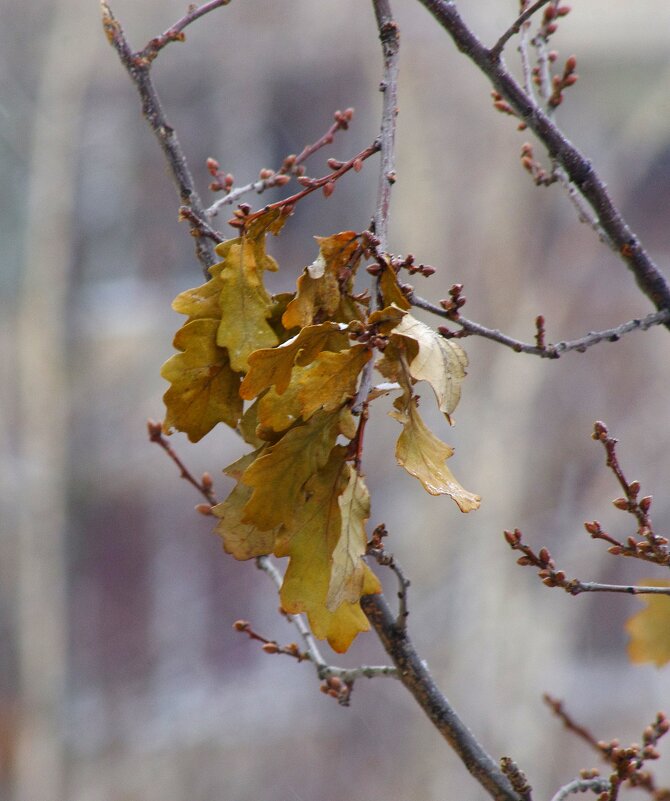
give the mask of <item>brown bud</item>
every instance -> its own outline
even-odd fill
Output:
[[[628,491],[629,495],[633,497],[637,496],[640,490],[640,486],[641,486],[639,481],[636,480],[631,482],[628,486]]]
[[[429,277],[433,275],[436,271],[436,269],[430,266],[425,266],[421,271],[424,276],[425,277]]]
[[[557,14],[559,17],[568,15],[571,11],[571,7],[567,5],[564,5],[557,8]]]
[[[640,500],[639,504],[640,508],[644,514],[648,513],[649,509],[650,509],[653,498],[653,496],[645,496]]]
[[[212,506],[207,503],[202,503],[195,506],[195,511],[205,516],[212,516]]]
[[[262,644],[262,650],[269,654],[274,654],[279,652],[279,646],[274,642],[270,642]]]
[[[576,68],[577,62],[576,56],[572,55],[566,60],[564,69],[565,73],[569,73],[573,72]]]
[[[333,181],[329,181],[324,184],[322,190],[325,197],[330,197],[333,193],[335,188],[335,184]]]
[[[572,73],[568,75],[563,79],[563,84],[566,88],[575,84],[578,80],[578,76],[576,73]]]
[[[234,622],[233,627],[236,631],[246,631],[249,627],[249,622],[244,620],[238,620]]]
[[[342,681],[339,677],[335,676],[331,676],[326,679],[326,682],[330,688],[338,692],[342,689],[343,685]]]
[[[613,505],[620,510],[627,511],[629,507],[629,501],[625,498],[621,497],[612,501]]]
[[[209,172],[215,177],[219,169],[219,164],[214,158],[210,157],[206,159],[206,165]]]
[[[559,26],[555,23],[550,23],[546,28],[546,35],[548,36],[553,35],[556,31],[558,27]]]
[[[587,532],[591,534],[598,534],[601,530],[600,525],[598,521],[591,521],[586,523],[585,521],[584,526]]]
[[[337,170],[344,166],[344,162],[334,158],[330,158],[326,161],[328,165],[331,170]]]
[[[549,562],[551,559],[550,553],[546,547],[543,547],[539,552],[539,559],[543,562]]]
[[[621,546],[612,546],[608,548],[608,552],[613,555],[619,555],[621,554],[623,550]]]
[[[517,560],[517,564],[523,566],[528,566],[532,564],[532,560],[525,556],[522,556]]]
[[[353,162],[353,167],[354,171],[359,172],[361,171],[363,164],[363,162],[361,158],[355,158]]]
[[[280,187],[285,185],[290,182],[291,178],[287,175],[279,174],[274,177],[274,185]]]
[[[548,59],[550,63],[555,63],[558,57],[558,51],[554,50],[550,50],[548,54]]]
[[[201,479],[201,484],[204,490],[210,490],[213,485],[213,481],[211,475],[207,472],[203,472]]]

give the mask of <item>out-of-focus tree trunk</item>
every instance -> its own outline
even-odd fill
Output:
[[[16,348],[19,362],[20,454],[20,490],[18,521],[18,615],[20,699],[20,724],[14,795],[17,801],[63,801],[64,795],[64,706],[67,656],[65,527],[68,466],[68,388],[65,345],[67,292],[72,261],[72,216],[75,196],[76,148],[82,98],[89,79],[93,53],[100,41],[89,34],[81,36],[82,20],[96,13],[87,0],[60,0],[53,9],[46,39],[36,102],[29,169],[22,292],[19,305]]]

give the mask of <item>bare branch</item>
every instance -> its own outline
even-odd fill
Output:
[[[577,779],[560,788],[550,801],[562,801],[570,795],[576,793],[590,791],[596,793],[604,793],[609,791],[611,786],[609,780],[602,778],[594,778],[590,779]]]
[[[490,50],[492,57],[496,59],[500,57],[505,46],[510,38],[517,34],[525,23],[540,9],[551,0],[535,0],[537,1],[520,14],[516,21],[501,36],[496,43]]]
[[[346,130],[353,116],[353,109],[349,108],[343,112],[335,112],[335,121],[324,135],[315,142],[306,146],[298,156],[289,156],[285,159],[280,169],[263,178],[232,190],[212,204],[206,211],[209,218],[216,216],[220,208],[226,205],[232,205],[242,196],[253,191],[259,194],[272,187],[282,185],[289,180],[290,175],[302,175],[302,171],[298,169],[310,156],[333,141],[335,133],[339,130]]]
[[[544,144],[550,157],[561,165],[571,181],[582,194],[593,209],[614,250],[619,254],[633,274],[640,289],[659,310],[670,309],[670,287],[664,275],[645,251],[642,245],[610,198],[605,185],[596,173],[591,164],[567,138],[546,113],[539,108],[505,68],[499,53],[488,49],[481,43],[460,17],[455,3],[448,0],[419,0],[451,37],[457,48],[473,61],[489,79],[495,89],[507,102],[518,116]]]
[[[383,52],[384,64],[384,71],[379,90],[383,93],[383,105],[380,137],[381,149],[381,160],[376,209],[374,217],[374,232],[379,241],[379,246],[382,252],[388,252],[388,230],[391,190],[396,179],[395,164],[395,144],[396,122],[398,111],[398,74],[399,32],[397,24],[394,20],[388,0],[373,0],[373,4]]]
[[[205,277],[209,277],[208,268],[216,262],[212,244],[208,237],[199,232],[197,228],[207,225],[207,217],[201,200],[198,194],[185,156],[175,130],[167,120],[159,97],[150,74],[150,66],[151,62],[132,52],[121,26],[114,16],[107,2],[102,0],[101,5],[103,27],[108,40],[116,51],[120,60],[136,87],[141,99],[143,114],[159,143],[167,161],[173,180],[176,185],[181,205],[190,208],[198,222],[197,226],[191,221],[191,229],[194,234],[196,253]]]
[[[636,330],[646,330],[657,325],[666,324],[670,319],[670,309],[654,312],[643,318],[636,318],[613,328],[590,333],[580,338],[546,345],[542,347],[515,339],[496,329],[488,328],[451,311],[438,306],[413,293],[409,298],[412,305],[448,320],[461,327],[462,331],[457,334],[442,331],[443,334],[454,336],[475,335],[497,342],[519,353],[524,353],[550,359],[556,359],[570,351],[584,352],[589,348],[601,342],[616,342],[624,335]]]
[[[383,596],[372,595],[361,598],[361,606],[374,628],[384,648],[398,669],[398,676],[437,729],[441,733],[472,775],[496,801],[520,801],[519,795],[515,792],[495,761],[488,755],[435,684],[426,665],[420,658],[406,631],[399,628],[394,617]]]
[[[136,53],[140,58],[145,59],[148,63],[154,60],[160,51],[169,43],[175,41],[179,41],[183,42],[185,38],[183,31],[188,25],[213,10],[222,6],[229,4],[231,0],[211,0],[199,7],[191,6],[188,12],[161,35],[153,39],[147,44],[143,50]]]

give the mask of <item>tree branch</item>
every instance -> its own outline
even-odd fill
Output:
[[[200,7],[190,6],[189,11],[161,35],[153,39],[147,44],[143,50],[138,52],[137,56],[149,62],[153,61],[163,47],[173,41],[185,41],[185,36],[183,31],[188,25],[216,8],[229,4],[231,0],[210,0],[210,2],[205,3]]]
[[[497,342],[519,353],[524,353],[550,359],[556,359],[565,353],[572,351],[583,352],[594,345],[604,341],[616,342],[624,335],[636,330],[647,330],[656,325],[667,324],[670,319],[670,308],[652,313],[643,318],[636,318],[613,328],[589,333],[581,338],[540,346],[515,339],[496,329],[488,328],[451,311],[436,305],[413,293],[409,298],[412,305],[448,320],[461,327],[462,331],[458,335],[475,335]]]
[[[441,733],[472,775],[496,801],[520,801],[518,794],[513,790],[509,782],[493,759],[488,755],[435,684],[425,664],[420,658],[405,630],[399,628],[394,617],[383,596],[372,595],[361,598],[362,608],[375,630],[384,648],[398,669],[399,677],[436,728]]]
[[[508,40],[518,33],[522,27],[536,12],[551,0],[535,0],[537,1],[520,14],[516,21],[500,37],[490,51],[493,58],[499,58]]]
[[[576,793],[590,791],[596,793],[604,793],[610,790],[611,785],[609,780],[601,778],[593,778],[589,779],[577,779],[560,788],[550,801],[562,801],[570,795]]]
[[[159,97],[150,74],[151,61],[143,57],[141,53],[133,53],[130,47],[120,24],[116,19],[106,1],[102,0],[101,5],[103,27],[109,43],[114,47],[120,60],[136,87],[142,102],[142,112],[158,141],[167,161],[173,180],[176,185],[181,205],[189,208],[197,220],[197,224],[190,220],[192,232],[195,240],[196,254],[206,278],[209,278],[208,268],[216,262],[213,246],[209,238],[201,232],[207,224],[207,218],[203,204],[198,194],[185,156],[175,130],[167,120]]]
[[[596,173],[591,164],[565,136],[548,115],[539,108],[506,69],[496,48],[488,49],[478,39],[460,17],[455,3],[448,0],[419,0],[451,37],[458,49],[474,62],[489,79],[496,90],[507,102],[518,116],[535,134],[545,146],[550,157],[561,165],[571,181],[583,195],[597,215],[600,225],[609,238],[612,248],[619,254],[633,274],[640,289],[659,310],[670,309],[670,287],[664,275],[649,256],[610,198],[605,185]]]

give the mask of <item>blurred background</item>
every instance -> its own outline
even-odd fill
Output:
[[[94,0],[0,0],[0,238],[0,448],[0,798],[4,801],[376,801],[485,797],[401,686],[391,679],[358,680],[348,710],[321,694],[311,666],[267,655],[231,626],[240,617],[279,643],[295,640],[295,631],[277,614],[277,594],[265,575],[224,555],[209,520],[192,511],[200,499],[146,434],[146,419],[162,417],[160,365],[172,354],[171,338],[182,319],[169,308],[175,294],[202,281],[187,228],[177,222],[177,200],[160,151],[142,118],[135,90],[103,35]],[[625,472],[656,497],[652,511],[659,532],[667,531],[670,508],[670,337],[663,327],[548,362],[472,338],[465,342],[471,361],[456,427],[445,432],[436,416],[428,419],[457,452],[451,465],[464,486],[482,495],[482,510],[464,517],[447,498],[433,498],[393,463],[392,440],[399,431],[380,405],[372,423],[364,462],[373,499],[372,525],[385,521],[391,534],[388,544],[411,578],[410,632],[439,684],[492,755],[516,758],[542,800],[598,760],[553,720],[540,698],[548,690],[599,737],[638,742],[643,728],[668,701],[670,671],[628,664],[624,621],[642,605],[628,596],[572,597],[544,588],[531,571],[516,566],[501,531],[519,526],[532,546],[547,545],[568,575],[599,581],[638,581],[654,571],[610,556],[584,533],[583,521],[597,518],[618,537],[634,533],[630,520],[610,505],[619,490],[590,434],[594,420],[603,419],[618,438]],[[560,187],[536,188],[518,161],[527,134],[491,107],[488,85],[417,2],[393,2],[401,32],[400,113],[390,247],[439,269],[433,278],[414,281],[419,293],[437,302],[454,282],[464,283],[469,318],[531,341],[535,315],[546,315],[549,342],[572,338],[652,312],[624,265],[583,225]],[[381,59],[371,4],[353,0],[236,1],[187,29],[187,43],[170,45],[156,60],[152,73],[206,202],[211,202],[204,160],[211,155],[243,185],[323,134],[337,108],[356,107],[352,128],[308,163],[309,174],[324,175],[326,157],[350,157],[374,139],[379,127]],[[558,112],[562,128],[593,162],[651,255],[664,267],[670,255],[670,5],[660,0],[621,3],[593,0],[575,6],[553,41],[562,59],[575,52],[580,79]],[[303,203],[270,249],[281,265],[274,289],[288,290],[318,252],[311,236],[367,227],[374,208],[377,162],[369,160],[361,173],[344,177],[329,200],[318,195]],[[182,15],[186,4],[177,0],[117,0],[111,5],[136,50]],[[195,447],[176,434],[173,444],[195,474],[210,470],[220,497],[228,490],[219,470],[242,453],[237,438],[218,429]],[[515,19],[517,1],[464,0],[461,13],[490,44]],[[372,634],[332,663],[350,666],[387,661]],[[668,747],[658,777],[670,784]],[[517,70],[514,44],[506,59]]]

